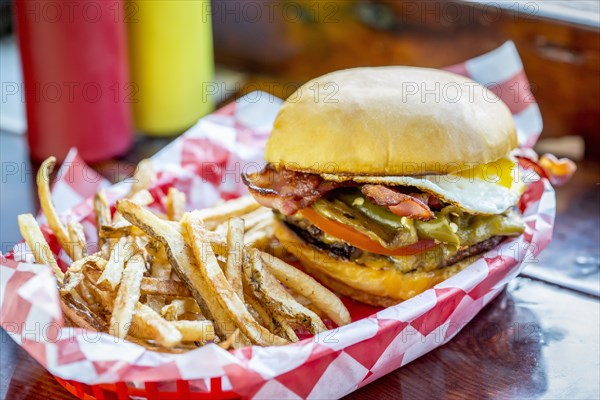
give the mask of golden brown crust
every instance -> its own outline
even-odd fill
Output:
[[[284,248],[299,259],[306,271],[327,286],[342,294],[367,304],[386,307],[410,298],[432,287],[459,272],[480,256],[474,256],[463,260],[453,265],[431,271],[415,271],[407,273],[403,273],[395,269],[390,264],[390,268],[378,270],[363,266],[351,261],[333,257],[327,253],[306,243],[282,222],[275,221],[275,235]]]
[[[279,110],[264,158],[270,163],[282,165],[289,169],[308,172],[362,175],[401,175],[444,174],[495,161],[504,156],[517,145],[516,129],[510,112],[504,103],[484,87],[462,76],[434,69],[407,67],[350,68],[331,73],[308,82],[289,98]]]

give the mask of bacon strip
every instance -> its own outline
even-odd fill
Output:
[[[426,193],[410,193],[409,195],[414,198],[419,200],[425,204],[430,208],[428,209],[437,210],[441,210],[444,206],[444,205],[439,198],[438,198],[433,195]]]
[[[388,187],[380,185],[366,184],[361,189],[362,193],[370,199],[374,203],[379,205],[386,206],[395,214],[400,216],[404,216],[425,221],[432,219],[434,215],[430,208],[421,200],[411,195],[405,194]]]
[[[313,204],[326,193],[336,188],[344,186],[357,185],[355,182],[336,182],[326,181],[318,175],[293,171],[285,169],[277,169],[272,165],[268,164],[262,171],[252,174],[242,174],[243,181],[248,187],[251,193],[257,201],[263,206],[279,210],[283,215],[291,215],[300,209],[308,207]]]
[[[291,215],[299,210],[310,206],[331,190],[341,187],[358,186],[357,182],[349,181],[339,182],[327,181],[317,174],[304,173],[285,169],[278,169],[269,163],[263,170],[252,174],[242,174],[243,181],[248,187],[250,192],[261,205],[280,211],[283,215]],[[434,196],[424,193],[417,193],[405,194],[396,189],[381,185],[367,184],[361,188],[363,194],[376,204],[389,207],[391,211],[398,215],[423,220],[428,220],[435,217],[430,208],[437,209],[442,207],[441,202]]]

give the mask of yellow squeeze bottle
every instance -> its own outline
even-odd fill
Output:
[[[173,0],[128,0],[124,12],[128,31],[129,59],[132,84],[133,112],[135,126],[141,133],[156,136],[168,136],[180,133],[191,126],[200,118],[213,110],[213,102],[206,94],[212,90],[214,69],[210,6],[210,1],[206,0],[185,1]]]

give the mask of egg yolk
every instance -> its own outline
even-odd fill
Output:
[[[462,171],[456,174],[469,179],[476,178],[483,180],[487,182],[492,182],[509,189],[516,183],[519,181],[518,176],[518,168],[515,160],[507,157],[490,163],[484,164]]]

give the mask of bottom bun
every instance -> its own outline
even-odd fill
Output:
[[[335,257],[307,243],[284,224],[279,221],[275,221],[275,235],[285,249],[299,259],[307,273],[313,276],[323,284],[331,289],[360,302],[376,306],[388,307],[410,298],[430,288],[462,270],[481,256],[470,257],[450,266],[430,271],[415,271],[403,273],[394,268],[392,262],[388,269],[375,269],[364,266],[351,261]]]

